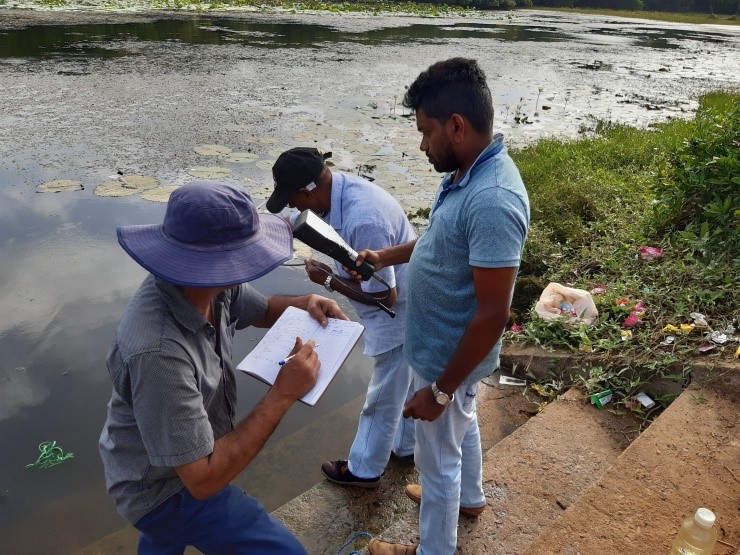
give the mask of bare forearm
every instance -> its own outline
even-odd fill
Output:
[[[379,251],[377,251],[380,258],[380,264],[384,267],[407,263],[409,262],[412,253],[417,240],[415,239],[406,243],[385,248]]]
[[[508,313],[488,316],[477,314],[473,317],[446,368],[437,381],[438,386],[443,392],[451,393],[455,391],[489,353],[501,336],[508,320]]]
[[[294,400],[272,388],[248,416],[243,419],[234,430],[218,439],[211,454],[197,462],[197,473],[193,474],[188,481],[188,489],[195,498],[204,499],[218,492],[247,467],[260,451],[292,404]]]

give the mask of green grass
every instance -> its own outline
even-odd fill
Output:
[[[512,313],[522,330],[521,334],[506,333],[509,339],[538,344],[546,348],[570,350],[582,359],[581,371],[592,378],[579,378],[579,384],[590,392],[601,387],[616,390],[617,405],[634,408],[630,395],[655,377],[685,380],[682,365],[699,355],[708,361],[732,360],[739,341],[731,339],[726,345],[716,345],[708,354],[698,355],[697,347],[711,344],[704,329],[697,327],[685,334],[663,331],[667,325],[693,324],[692,312],[703,314],[711,330],[724,331],[730,326],[740,328],[740,177],[740,91],[713,92],[701,98],[697,117],[691,121],[673,120],[650,129],[639,129],[598,121],[581,140],[571,142],[554,139],[541,140],[529,148],[511,151],[530,194],[532,217],[529,240],[526,245]],[[590,291],[597,285],[607,286],[605,293],[593,295],[600,316],[593,326],[570,326],[561,321],[546,323],[531,310],[545,285],[551,281]],[[627,329],[623,323],[639,300],[646,307],[640,324]],[[641,246],[662,247],[663,257],[646,262],[637,255]],[[681,215],[665,223],[665,198]],[[686,230],[705,229],[706,241]],[[554,384],[567,385],[561,381],[552,381],[549,392],[557,390]],[[669,334],[675,336],[672,344],[662,345]],[[725,199],[724,213],[715,197]]]
[[[716,15],[696,13],[662,12],[630,10],[621,10],[581,8],[553,8],[535,7],[530,9],[549,11],[556,11],[568,13],[579,13],[620,17],[645,19],[679,23],[700,24],[740,25],[740,19],[726,15]]]

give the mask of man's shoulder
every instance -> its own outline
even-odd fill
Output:
[[[138,290],[125,309],[116,331],[114,342],[122,358],[127,359],[140,354],[158,352],[162,347],[164,338],[172,334],[173,329],[177,327],[162,293],[152,284],[145,282]]]

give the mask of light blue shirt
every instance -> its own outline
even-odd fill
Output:
[[[384,189],[364,179],[348,174],[332,172],[331,210],[324,218],[355,251],[366,249],[377,250],[413,240],[416,236],[400,204]],[[402,344],[406,320],[407,278],[407,264],[382,268],[378,273],[391,287],[396,287],[397,298],[392,308],[396,315],[393,319],[379,308],[350,300],[365,328],[364,339],[364,354],[373,356],[386,352]],[[372,278],[361,283],[362,290],[369,293],[382,293],[388,288],[376,279]],[[337,274],[345,278],[350,277],[342,268],[340,263],[336,263]]]
[[[428,381],[435,381],[443,372],[461,340],[478,306],[473,284],[473,267],[494,268],[518,267],[527,233],[530,214],[528,196],[518,170],[503,144],[503,136],[498,133],[459,182],[452,184],[452,174],[446,174],[441,183],[426,233],[417,241],[408,268],[408,286],[409,290],[404,353],[415,372]],[[469,384],[486,377],[499,366],[500,338],[491,351],[464,381]]]

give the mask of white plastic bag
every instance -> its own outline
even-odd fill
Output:
[[[570,323],[574,325],[586,324],[591,325],[598,316],[598,311],[589,292],[580,289],[570,288],[554,282],[547,285],[535,307],[535,312],[546,321],[558,320],[564,317],[568,318]]]

